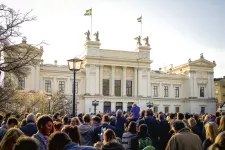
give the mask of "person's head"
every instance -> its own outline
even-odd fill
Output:
[[[35,138],[30,137],[26,136],[23,136],[19,137],[15,145],[14,150],[40,150],[40,146],[38,140]]]
[[[132,107],[136,107],[137,106],[134,102],[132,105]]]
[[[175,114],[173,113],[170,114],[170,119],[174,119],[175,118]]]
[[[205,125],[206,133],[206,137],[208,140],[209,138],[211,142],[214,143],[215,139],[218,134],[218,128],[217,124],[213,122],[210,122]]]
[[[140,111],[140,116],[142,119],[145,115],[145,110],[141,110],[143,111]]]
[[[110,122],[111,124],[115,124],[117,119],[115,116],[111,116],[110,118]]]
[[[199,115],[198,114],[194,114],[194,116],[193,116],[196,121],[200,120],[199,119]]]
[[[2,122],[4,118],[1,114],[0,117],[0,121]]]
[[[179,132],[180,130],[185,128],[185,125],[183,121],[178,120],[174,122],[173,125],[173,129],[175,133]]]
[[[158,119],[161,121],[165,119],[164,116],[164,114],[159,114]]]
[[[138,134],[142,136],[147,134],[148,132],[148,128],[146,124],[141,124],[138,128]]]
[[[28,116],[26,118],[27,123],[35,123],[36,119],[36,116],[33,114],[32,113],[28,114]]]
[[[54,132],[61,131],[63,127],[63,124],[60,122],[54,122],[53,129],[54,127]]]
[[[11,113],[7,113],[5,116],[6,120],[7,119],[12,115]]]
[[[123,115],[123,111],[120,109],[119,108],[116,112],[116,117],[122,117]]]
[[[112,139],[116,139],[116,136],[114,131],[110,129],[107,129],[104,133],[104,143],[106,143],[112,140]]]
[[[179,120],[183,120],[184,118],[184,114],[180,113],[177,114],[177,119]]]
[[[81,145],[81,139],[79,130],[77,126],[66,125],[62,128],[62,132],[64,132],[68,134],[71,139],[71,140],[79,145]]]
[[[27,124],[27,123],[26,119],[23,119],[20,124],[20,127],[26,126]]]
[[[0,147],[1,150],[12,150],[14,146],[14,145],[19,137],[23,135],[24,135],[22,131],[20,129],[14,128],[12,128],[8,130],[4,136],[1,142]]]
[[[225,131],[224,131],[219,134],[218,135],[215,140],[215,143],[210,146],[209,149],[210,150],[224,150],[225,148]]]
[[[64,125],[67,124],[65,125],[69,124],[69,120],[68,116],[64,116],[62,120],[62,121]]]
[[[97,116],[101,119],[102,119],[102,115],[99,113],[95,115]]]
[[[15,118],[14,117],[10,117],[7,122],[8,129],[9,128],[13,128],[13,127],[18,125],[18,120]]]
[[[47,115],[43,115],[41,116],[37,119],[36,124],[37,127],[39,132],[40,132],[44,135],[50,135],[51,129],[52,131],[53,122],[51,118]]]
[[[110,122],[110,118],[106,113],[102,118],[102,122],[105,123],[109,123]]]
[[[41,113],[37,113],[36,116],[36,120],[40,115],[41,117]]]
[[[225,116],[222,116],[220,120],[219,130],[224,131],[225,131]]]
[[[206,115],[204,119],[205,123],[206,122],[211,119],[211,116],[210,115]]]
[[[83,119],[84,123],[89,124],[91,123],[91,116],[89,114],[85,114],[83,117]]]
[[[70,138],[66,133],[62,132],[56,132],[52,133],[49,137],[48,146],[48,150],[63,150],[66,145],[72,142]]]
[[[81,123],[78,117],[73,117],[71,120],[71,121],[70,125],[75,126],[79,126]]]
[[[196,120],[194,118],[190,118],[189,120],[188,118],[188,124],[190,127],[194,127],[192,126],[196,125]]]
[[[153,116],[154,114],[152,110],[153,109],[147,109],[145,113],[147,117],[148,116]]]
[[[98,142],[94,144],[94,147],[98,149],[98,150],[102,150],[101,149],[103,145],[103,142],[98,141]]]
[[[215,115],[215,117],[219,117],[220,116],[220,112],[216,112]]]
[[[97,116],[94,116],[92,119],[94,125],[101,123],[101,118]]]
[[[185,118],[187,121],[190,117],[190,114],[188,113],[185,114]]]
[[[219,127],[220,124],[221,116],[217,117],[216,116],[215,122]]]
[[[53,116],[53,119],[56,120],[60,118],[60,114],[59,113],[55,113]]]
[[[136,126],[137,126],[135,122],[133,121],[131,121],[128,126],[128,130],[130,133],[135,134],[137,133],[136,128],[137,130]]]

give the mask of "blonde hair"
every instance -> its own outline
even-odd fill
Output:
[[[221,131],[225,131],[225,116],[222,116],[220,120],[219,130]]]
[[[71,124],[72,126],[72,120],[75,119],[77,124],[76,123],[77,126],[81,125],[81,123],[78,117],[73,117],[71,120],[70,126]]]
[[[190,118],[189,120],[188,118],[188,124],[190,127],[194,127],[192,126],[196,125],[196,120],[194,118]]]
[[[205,126],[206,132],[206,137],[208,140],[209,138],[211,142],[214,143],[215,140],[217,135],[218,135],[218,127],[216,123],[212,122],[209,122],[211,123],[207,123]]]
[[[206,115],[204,118],[204,121],[207,121],[212,118],[211,117],[210,115]]]
[[[25,134],[20,130],[16,128],[12,128],[8,130],[4,136],[1,142],[0,146],[0,150],[11,150],[19,137]]]

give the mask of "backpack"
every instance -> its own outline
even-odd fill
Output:
[[[139,150],[141,150],[148,146],[151,146],[152,144],[152,142],[150,138],[148,137],[144,137],[146,138],[141,138],[138,140],[138,144]]]
[[[102,141],[103,143],[104,139],[104,133],[106,130],[106,128],[101,127],[101,132],[102,133],[98,134],[100,141]]]

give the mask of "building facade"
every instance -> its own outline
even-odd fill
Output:
[[[225,103],[225,76],[222,78],[215,78],[214,81],[214,90],[216,91],[214,91],[216,99],[218,100],[217,103],[217,108],[219,108],[219,106],[222,106],[220,105]]]
[[[104,49],[99,48],[101,44],[97,36],[96,37],[95,41],[92,41],[87,35],[87,39],[85,43],[85,51],[79,56],[83,60],[82,65],[82,69],[77,73],[76,78],[77,112],[92,113],[94,112],[94,106],[92,106],[92,101],[96,100],[100,102],[97,108],[97,112],[107,112],[121,109],[128,112],[134,102],[142,109],[147,109],[146,103],[151,102],[153,103],[153,108],[155,112],[180,112],[184,113],[188,112],[193,113],[214,113],[216,110],[216,101],[214,97],[214,68],[217,63],[206,60],[202,53],[199,59],[193,61],[189,59],[185,64],[175,67],[171,65],[161,70],[155,71],[151,69],[152,60],[150,58],[151,49],[148,41],[148,37],[144,39],[145,42],[142,46],[140,37],[137,37],[137,48],[133,51],[128,51]],[[67,65],[58,65],[56,60],[53,64],[46,64],[42,61],[36,66],[32,66],[30,74],[27,77],[18,79],[18,86],[23,90],[28,91],[32,90],[36,91],[55,92],[60,90],[72,98],[73,90],[73,73],[69,70]]]

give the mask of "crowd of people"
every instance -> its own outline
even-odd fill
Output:
[[[55,113],[53,116],[45,114],[31,114],[13,115],[9,113],[4,116],[0,115],[0,150],[82,150],[166,150],[225,150],[225,114],[217,112],[214,114],[207,114],[201,115],[197,114],[167,113],[154,113],[152,109],[142,110],[135,104],[132,107],[131,112],[128,113],[118,110],[114,113],[101,114],[101,113],[95,115],[87,114],[78,114],[77,117],[71,117],[67,115],[60,116],[60,113]]]

